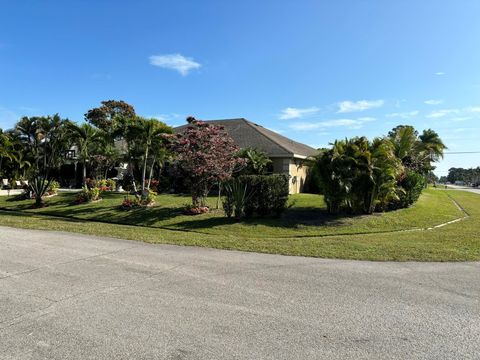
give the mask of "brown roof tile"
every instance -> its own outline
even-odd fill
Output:
[[[317,150],[309,146],[292,140],[275,132],[265,128],[262,126],[249,121],[243,118],[237,119],[211,120],[200,120],[211,124],[223,126],[235,142],[237,146],[241,148],[250,147],[258,149],[264,152],[271,157],[309,157],[316,154]],[[173,129],[177,134],[188,126],[188,124]]]

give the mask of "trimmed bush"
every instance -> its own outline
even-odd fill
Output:
[[[273,175],[244,175],[232,180],[238,182],[238,188],[246,191],[244,198],[242,197],[244,209],[236,209],[237,214],[243,214],[246,218],[251,217],[258,216],[262,217],[271,215],[275,216],[279,216],[286,210],[289,192],[289,178],[287,175],[275,174]],[[233,200],[234,192],[227,192],[223,203],[229,205],[236,203],[234,198]],[[229,212],[231,216],[233,209],[227,206]]]

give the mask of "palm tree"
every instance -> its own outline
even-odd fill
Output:
[[[86,122],[80,125],[77,125],[73,123],[69,123],[68,127],[71,138],[73,140],[73,144],[77,147],[78,155],[78,159],[82,162],[83,168],[82,181],[82,185],[85,185],[87,176],[87,164],[94,149],[94,148],[98,146],[98,143],[102,141],[102,135],[101,131]]]
[[[246,166],[242,170],[243,173],[258,175],[264,174],[266,172],[268,165],[272,162],[270,158],[263,152],[257,149],[248,147],[239,151],[238,156],[246,160]]]
[[[420,150],[425,158],[432,162],[435,162],[443,158],[443,153],[447,148],[439,136],[433,129],[428,129],[423,131],[422,135],[419,136],[420,142]]]
[[[43,197],[52,182],[50,171],[63,161],[65,152],[68,148],[67,144],[68,140],[67,136],[66,127],[69,121],[61,118],[57,113],[56,115],[45,117],[23,117],[17,124],[15,130],[23,144],[25,150],[32,157],[33,171],[33,177],[30,186],[35,195],[35,205],[40,208],[43,204]]]
[[[145,195],[146,184],[145,184],[147,168],[148,167],[149,155],[152,159],[151,167],[152,169],[156,161],[164,155],[159,149],[165,148],[163,136],[165,134],[172,134],[172,128],[157,119],[145,119],[137,116],[135,123],[131,126],[129,132],[128,130],[129,143],[133,143],[138,149],[141,149],[143,153],[142,158],[142,177],[141,182],[142,196]],[[156,148],[152,155],[157,155],[157,159],[155,156],[151,156],[152,148]]]
[[[12,140],[10,136],[6,133],[5,134],[1,128],[0,131],[0,172],[1,174],[3,160],[5,159],[10,160],[16,160],[16,156],[14,152],[14,145]]]

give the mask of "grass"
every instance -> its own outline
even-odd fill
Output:
[[[350,259],[375,260],[456,261],[480,259],[480,196],[465,192],[427,189],[414,207],[393,212],[364,216],[330,216],[326,212],[322,197],[318,195],[305,194],[293,195],[290,200],[292,205],[282,218],[257,219],[239,223],[225,218],[220,210],[197,216],[186,216],[181,214],[181,207],[189,201],[188,197],[173,195],[161,195],[157,197],[156,206],[146,209],[138,209],[127,212],[119,210],[123,194],[105,193],[101,202],[71,206],[73,194],[62,194],[48,200],[48,207],[40,209],[30,209],[31,201],[19,201],[0,197],[0,207],[9,211],[0,211],[0,224],[17,227],[66,231],[144,241],[152,243],[165,243],[281,254]],[[463,221],[440,228],[427,231],[397,232],[404,230],[410,230],[431,227],[463,216],[449,197],[453,198],[472,215]],[[211,197],[209,205],[214,206],[217,200]]]

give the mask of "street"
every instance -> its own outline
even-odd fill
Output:
[[[0,359],[325,359],[479,359],[480,350],[480,263],[405,263],[332,260],[248,253],[200,248],[148,244],[65,233],[15,229],[0,226]]]

